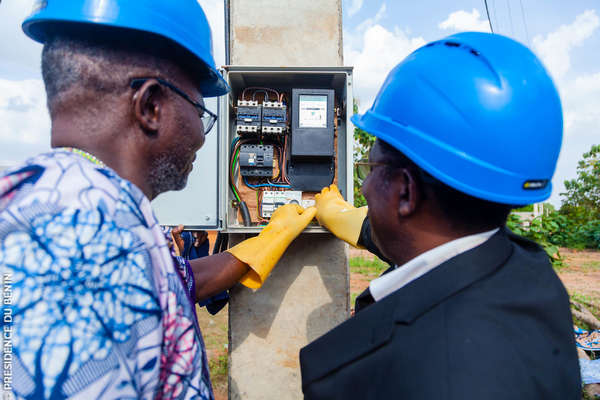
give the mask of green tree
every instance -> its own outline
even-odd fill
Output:
[[[367,159],[370,151],[376,139],[374,136],[355,126],[354,133],[354,138],[355,144],[353,154],[354,161],[356,162]],[[361,190],[362,183],[358,177],[357,172],[355,167],[354,172],[354,205],[357,207],[361,207],[367,204]],[[353,106],[353,114],[358,114],[358,106],[355,99]]]
[[[600,219],[600,145],[592,145],[591,150],[583,154],[583,158],[579,162],[577,168],[577,178],[570,180],[564,182],[566,191],[560,194],[563,199],[563,203],[561,207],[561,214],[567,215],[581,223],[596,219]]]

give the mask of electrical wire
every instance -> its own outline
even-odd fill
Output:
[[[522,15],[523,22],[525,30],[527,43],[530,44],[529,39],[528,29],[525,16],[522,0],[519,0],[520,4],[521,11]]]
[[[500,26],[497,15],[496,6],[496,0],[492,0],[493,15],[494,23],[495,28],[496,26],[496,31],[499,32],[501,31]]]
[[[232,143],[231,156],[230,169],[229,173],[230,177],[230,185],[233,193],[237,200],[237,201],[241,203],[241,198],[237,189],[234,179],[234,175],[235,167],[239,154],[240,149],[239,148],[242,142],[238,137]]]
[[[484,0],[485,7],[486,11],[487,17],[489,24],[491,32],[494,33],[494,32],[490,16],[488,7],[487,0]]]
[[[243,100],[245,100],[245,96],[247,91],[250,90],[258,90],[269,91],[275,94],[275,95],[278,100],[280,96],[279,92],[274,89],[270,88],[262,87],[248,87],[244,89],[241,96]]]
[[[267,91],[260,89],[262,90],[257,90],[253,92],[252,97],[253,102],[257,93],[263,93],[264,95],[263,102],[271,100],[269,99],[269,95]]]
[[[510,5],[510,1],[508,0],[506,0],[508,11],[509,19],[510,23],[511,35],[515,36],[514,35],[514,29],[513,25],[511,9]]]
[[[252,189],[265,187],[267,188],[271,187],[284,188],[291,188],[291,186],[289,185],[282,185],[270,183],[266,184],[251,184],[247,181],[247,177],[245,175],[243,178],[244,184],[250,188],[254,188]]]
[[[287,184],[291,185],[287,175],[287,155],[288,143],[287,145],[288,139],[288,135],[285,135],[283,149],[282,163],[283,179]]]

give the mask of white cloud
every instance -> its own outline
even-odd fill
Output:
[[[363,0],[352,0],[352,2],[349,7],[347,12],[349,16],[353,16],[355,14],[361,9],[363,4]]]
[[[49,149],[50,127],[50,122],[46,106],[45,90],[41,80],[23,80],[17,81],[0,79],[0,121],[3,121],[0,125],[0,161],[19,161],[41,150]],[[19,153],[18,149],[27,149],[27,153]]]
[[[446,20],[438,24],[439,28],[444,30],[467,31],[471,31],[490,32],[489,22],[485,19],[481,19],[481,15],[477,9],[473,8],[471,13],[463,10],[456,11],[451,13]]]
[[[598,131],[597,133],[600,143],[600,72],[592,74],[583,75],[562,84],[562,94],[563,106],[565,110],[565,126],[566,134],[571,135],[573,134],[572,128],[577,126],[578,123],[595,123]]]
[[[377,23],[386,16],[387,8],[384,2],[374,17],[366,19],[352,31],[344,31],[344,64],[354,66],[354,96],[359,102],[359,107],[362,112],[371,105],[375,96],[390,70],[415,49],[425,44],[425,40],[421,37],[410,37],[409,32],[396,27],[391,31]]]
[[[375,96],[390,70],[415,49],[425,44],[425,40],[421,37],[412,38],[404,31],[398,28],[390,31],[379,25],[374,25],[366,30],[363,36],[364,47],[360,50],[349,48],[345,48],[345,59],[347,64],[354,66],[355,96],[359,101],[360,110],[368,108],[372,103]]]
[[[386,3],[383,3],[379,9],[374,17],[365,19],[365,20],[358,25],[356,29],[359,32],[363,32],[367,30],[369,28],[381,21],[386,15],[387,7]]]
[[[533,47],[553,76],[558,79],[562,78],[570,68],[571,64],[570,57],[570,52],[574,47],[583,45],[584,41],[590,37],[600,26],[600,20],[595,10],[588,10],[577,16],[574,22],[568,25],[562,25],[555,31],[550,33],[544,37],[541,34],[533,38]]]
[[[545,36],[539,35],[534,38],[533,43],[534,49],[552,75],[559,90],[563,107],[564,127],[564,134],[561,152],[553,182],[554,189],[551,201],[556,205],[560,205],[560,192],[564,191],[564,180],[576,178],[576,167],[584,152],[588,151],[592,144],[600,144],[600,71],[578,76],[573,76],[569,73],[571,69],[571,51],[577,47],[585,47],[586,40],[599,32],[600,21],[595,10],[587,10],[577,16],[571,24],[563,25]]]
[[[17,1],[5,1],[0,3],[0,39],[0,53],[5,68],[9,63],[12,70],[16,71],[20,77],[28,77],[39,76],[41,45],[28,38],[22,31],[21,26],[22,21],[28,16],[32,9],[33,0],[21,0]]]

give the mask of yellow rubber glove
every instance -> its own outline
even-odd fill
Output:
[[[368,206],[357,208],[350,204],[344,200],[336,185],[333,184],[328,187],[323,188],[320,194],[315,196],[317,212],[316,217],[321,226],[326,228],[337,237],[341,239],[355,247],[361,247],[357,245],[364,220],[367,216]]]
[[[288,204],[278,208],[272,215],[269,223],[258,236],[245,240],[227,251],[241,261],[249,265],[250,269],[239,282],[252,289],[260,288],[289,245],[304,229],[314,217],[317,211],[315,207],[304,209],[296,204]]]

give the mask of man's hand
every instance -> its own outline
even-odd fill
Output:
[[[182,233],[184,229],[184,225],[179,225],[171,230],[171,235],[173,242],[173,243],[176,247],[174,248],[176,255],[180,256],[184,251],[185,246],[183,238],[181,237],[181,233]]]
[[[273,213],[270,223],[264,228],[258,236],[245,240],[227,251],[250,267],[248,271],[239,282],[252,289],[260,288],[291,242],[300,234],[313,218],[317,211],[315,207],[304,209],[296,204],[289,204],[280,207]]]
[[[323,188],[320,194],[315,196],[317,212],[316,216],[319,223],[330,231],[337,237],[356,247],[358,242],[363,222],[367,215],[368,207],[357,208],[345,201],[342,197],[336,185],[332,184],[331,186]]]

